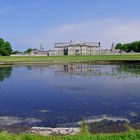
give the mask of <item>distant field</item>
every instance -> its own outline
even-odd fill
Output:
[[[20,62],[44,62],[48,63],[59,62],[82,62],[95,61],[102,60],[100,61],[111,60],[109,61],[114,60],[140,60],[140,53],[138,56],[138,54],[136,55],[102,55],[90,56],[92,55],[88,56],[30,56],[32,57],[28,56],[21,56],[23,57],[19,56],[18,57],[10,56],[0,56],[0,60],[1,64],[2,62],[4,63],[8,62],[10,63],[15,62],[13,63]]]

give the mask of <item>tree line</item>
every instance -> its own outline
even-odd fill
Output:
[[[136,52],[140,52],[140,41],[134,41],[136,42],[126,43],[124,44],[120,43],[116,44],[116,45],[115,49],[119,49],[123,51],[129,52],[133,51]],[[11,54],[15,54],[22,53],[18,51],[19,50],[14,51],[13,52],[12,47],[10,43],[11,42],[5,41],[3,40],[5,39],[0,38],[0,55],[3,56],[10,56]],[[30,53],[34,50],[38,50],[36,49],[28,48],[28,49],[23,52],[26,53]]]
[[[5,39],[0,38],[0,55],[3,56],[10,56],[10,55],[12,52],[12,48],[10,42],[6,41],[3,40]]]
[[[0,38],[0,56],[10,56],[12,54],[24,53],[28,53],[28,54],[32,52],[34,50],[38,50],[36,49],[29,48],[23,52],[17,50],[13,51],[12,47],[10,43],[11,42],[6,41],[2,38]]]
[[[133,51],[136,52],[140,52],[140,41],[136,41],[134,42],[122,44],[120,43],[116,44],[116,47],[114,48],[119,49],[123,51],[129,52]]]
[[[31,48],[30,48],[26,49],[26,50],[22,52],[17,50],[13,51],[12,54],[17,54],[22,53],[29,54],[33,51],[34,51],[38,50],[34,48],[35,49]]]

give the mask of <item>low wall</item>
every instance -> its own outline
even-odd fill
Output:
[[[93,54],[88,54],[93,56],[96,55],[140,55],[140,53],[97,53]],[[28,55],[9,55],[12,56],[16,56],[14,57],[18,56],[22,56],[20,57],[25,56],[49,56],[47,55],[42,55],[44,54],[40,55],[32,55],[26,54]],[[49,55],[52,56],[65,56],[63,55]],[[72,56],[72,55],[70,55],[68,56]],[[87,56],[85,55],[84,55],[82,56]],[[74,56],[76,55],[73,55],[73,57]]]
[[[42,127],[32,127],[29,131],[29,133],[37,134],[45,136],[52,135],[73,135],[78,134],[82,131],[81,130],[79,127],[71,128],[56,128]]]

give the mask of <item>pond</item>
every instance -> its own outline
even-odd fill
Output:
[[[103,119],[114,120],[120,120],[130,122],[140,122],[140,64],[103,65],[85,64],[66,64],[64,65],[24,65],[2,66],[0,68],[0,126],[22,125],[23,126],[45,126],[49,127],[70,126],[74,126],[82,119],[88,120],[90,122],[99,121]]]

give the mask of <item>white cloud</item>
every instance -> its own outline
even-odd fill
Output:
[[[109,19],[105,20],[101,20],[88,22],[83,23],[71,24],[67,24],[56,28],[48,32],[47,38],[54,39],[58,41],[68,40],[81,40],[96,41],[100,41],[102,42],[104,47],[110,47],[109,44],[111,45],[112,42],[127,42],[140,39],[140,34],[139,30],[140,26],[140,21],[136,21],[130,22],[132,21],[126,21],[114,19]]]
[[[35,36],[29,36],[26,38],[22,39],[18,39],[18,43],[24,43],[26,47],[27,46],[29,46],[29,43],[31,47],[39,47],[40,42],[45,44],[48,43],[48,47],[46,48],[53,48],[53,43],[56,42],[61,41],[59,42],[74,40],[79,41],[83,40],[90,41],[101,41],[103,49],[104,48],[109,48],[111,47],[111,43],[113,42],[117,43],[118,42],[129,42],[137,40],[140,40],[140,31],[139,33],[140,25],[140,20],[136,20],[128,21],[130,20],[111,19],[103,19],[105,20],[101,20],[85,22],[69,24],[65,24],[48,30],[49,29],[45,30],[43,29],[39,34],[41,35]]]

